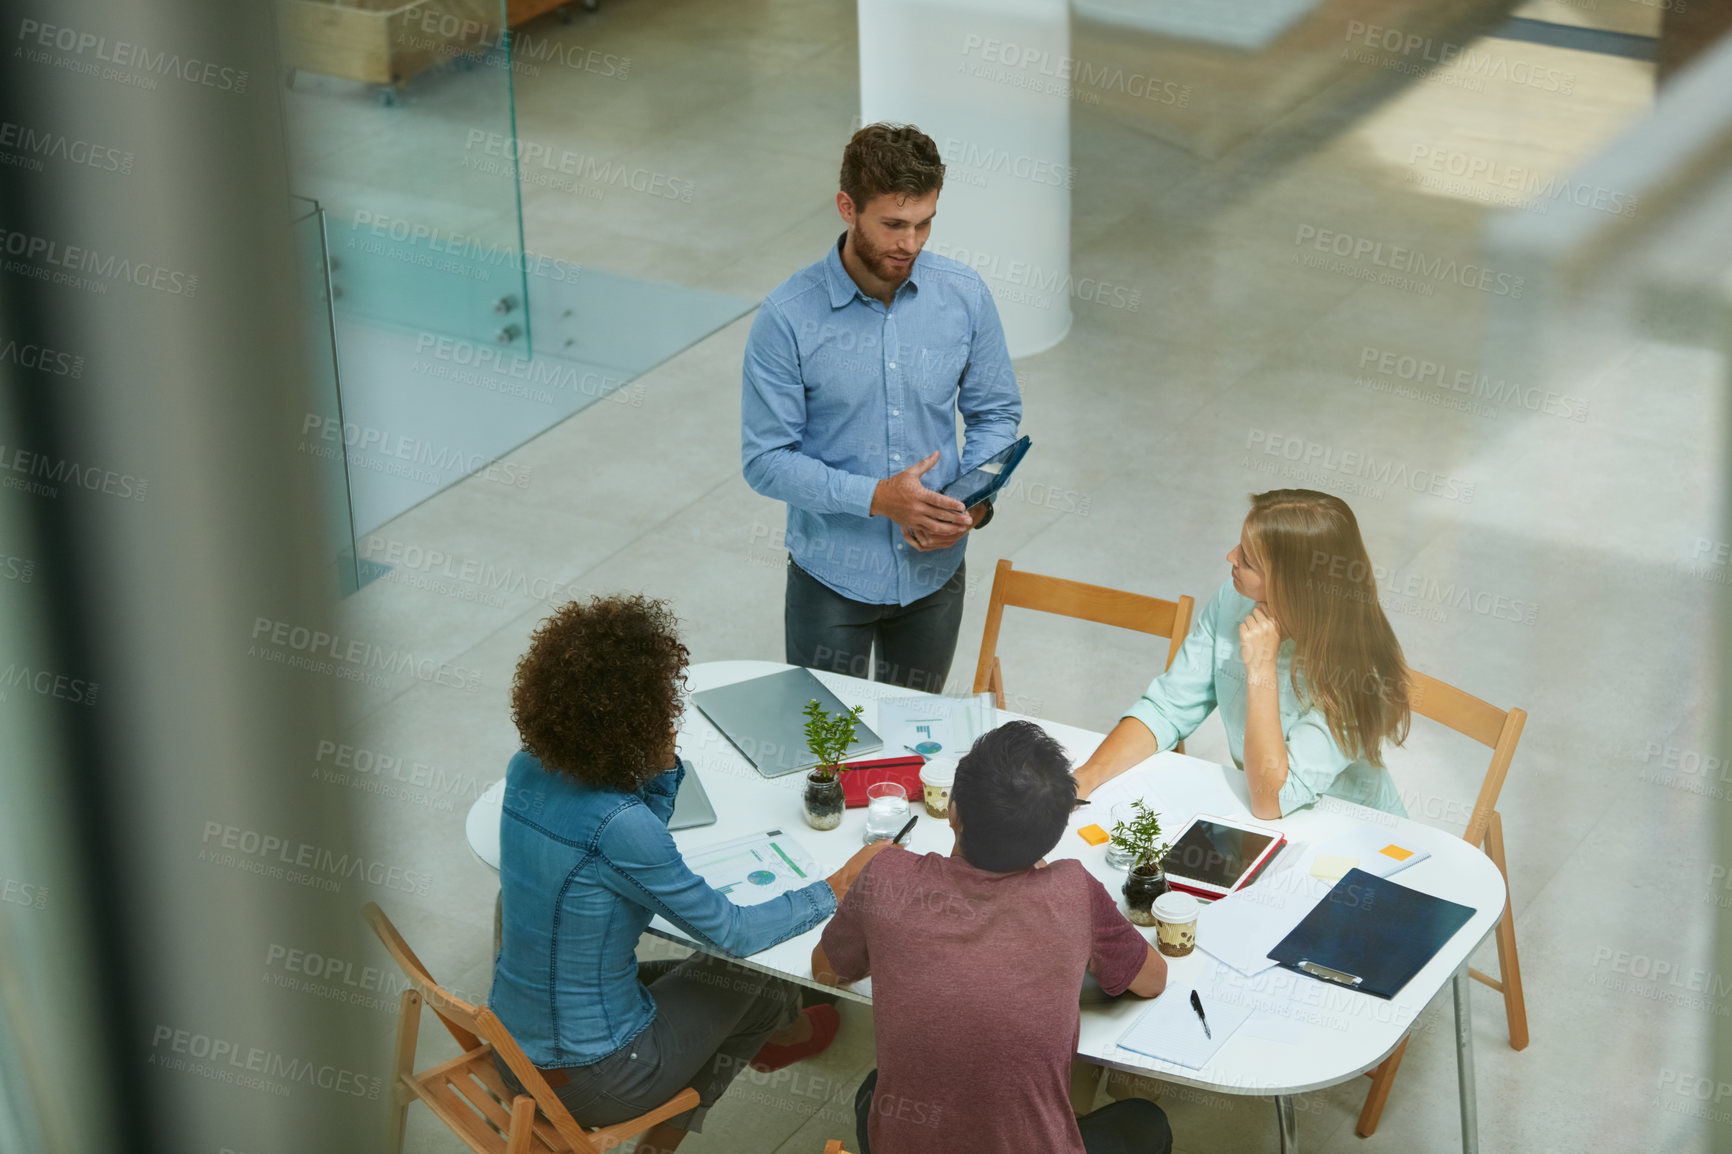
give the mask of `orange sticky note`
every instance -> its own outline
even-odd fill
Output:
[[[1393,844],[1389,844],[1378,852],[1389,857],[1397,861],[1403,861],[1413,856],[1413,852]]]
[[[1092,824],[1078,829],[1079,835],[1091,845],[1100,845],[1110,840],[1106,831],[1100,825]]]

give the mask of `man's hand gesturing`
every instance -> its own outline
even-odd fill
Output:
[[[973,519],[960,501],[943,495],[925,487],[920,480],[941,458],[936,450],[931,455],[898,473],[877,483],[870,509],[871,516],[887,516],[907,532],[924,538],[954,539],[973,525]]]

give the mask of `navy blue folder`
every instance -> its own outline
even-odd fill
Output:
[[[1356,868],[1349,871],[1292,932],[1266,955],[1286,968],[1383,998],[1392,999],[1473,915],[1474,909],[1423,893]]]

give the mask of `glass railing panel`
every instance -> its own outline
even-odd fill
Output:
[[[464,339],[499,343],[526,354],[530,346],[511,104],[511,50],[502,0],[370,0],[340,5],[324,0],[278,0],[295,192],[318,199],[327,211],[338,314],[376,325],[423,328]]]
[[[305,340],[303,361],[308,377],[309,404],[299,441],[317,476],[316,486],[321,508],[322,557],[329,560],[339,597],[349,595],[363,584],[355,546],[345,443],[341,436],[323,436],[324,432],[342,430],[343,422],[323,211],[317,203],[298,197],[292,199],[292,231],[302,299],[301,318]]]

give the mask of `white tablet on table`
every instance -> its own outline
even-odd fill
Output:
[[[1250,883],[1287,843],[1281,831],[1226,817],[1198,814],[1178,833],[1162,863],[1169,887],[1210,901],[1223,897]]]

